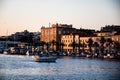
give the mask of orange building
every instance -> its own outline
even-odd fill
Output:
[[[50,42],[54,40],[60,42],[61,40],[61,36],[62,34],[66,34],[74,32],[76,29],[71,27],[73,26],[72,25],[62,24],[54,24],[50,27],[41,27],[41,41]]]
[[[73,28],[72,25],[62,24],[56,24],[58,23],[54,24],[50,27],[41,27],[41,41],[48,42],[50,42],[54,40],[55,41],[59,43],[61,43],[61,35],[66,34],[72,33],[77,31],[77,29]]]
[[[73,52],[73,47],[69,45],[72,44],[74,42],[79,43],[79,35],[75,34],[77,35],[73,35],[71,34],[69,35],[62,35],[61,40],[61,41],[64,45],[63,50],[66,52]]]
[[[120,44],[120,35],[114,35],[111,37],[113,41],[118,41]]]
[[[95,35],[91,36],[80,36],[80,34],[69,34],[67,35],[62,35],[61,40],[62,44],[63,42],[65,46],[63,48],[64,51],[67,52],[73,52],[73,47],[69,45],[73,42],[74,42],[78,44],[81,43],[79,44],[83,44],[84,42],[85,46],[84,49],[85,47],[85,51],[88,51],[88,43],[87,43],[90,38],[94,41],[92,42],[98,42],[99,45],[100,43],[101,36],[93,36]],[[112,37],[108,36],[105,36],[104,37],[107,41],[107,39]],[[75,51],[76,52],[80,52],[78,50],[80,49],[76,48]],[[116,37],[118,39],[119,39],[120,39],[120,35],[119,38],[117,37],[119,36],[113,36]],[[81,45],[79,48],[82,50],[82,49]],[[92,49],[93,49],[93,48],[92,47]]]

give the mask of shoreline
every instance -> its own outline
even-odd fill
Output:
[[[85,59],[96,60],[100,60],[111,61],[115,61],[120,62],[120,59],[118,59],[112,58],[114,59],[110,58],[102,58],[90,57],[85,57],[73,56],[56,56],[54,57],[58,58],[71,59]],[[30,56],[26,55],[22,55],[14,54],[16,55],[11,54],[7,54],[6,56],[11,55],[12,56],[16,56],[14,55],[19,56],[23,56],[30,57],[31,56],[31,57],[35,55],[30,55]],[[1,53],[0,53],[2,55],[6,55]]]

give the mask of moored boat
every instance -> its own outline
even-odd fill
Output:
[[[10,53],[9,49],[4,49],[3,53],[4,55],[8,55]]]
[[[34,61],[37,62],[55,62],[57,58],[49,56],[50,57],[44,57],[34,56]]]

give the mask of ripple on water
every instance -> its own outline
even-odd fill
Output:
[[[33,62],[33,58],[28,56],[6,55],[0,55],[0,80],[33,80],[119,80],[120,78],[120,62],[113,62],[101,60],[84,59],[68,58],[63,58],[57,59],[56,63],[41,63]]]

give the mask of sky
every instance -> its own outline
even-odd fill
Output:
[[[91,29],[100,30],[100,28],[106,25],[120,25],[120,0],[0,0],[0,36],[8,35],[13,34],[16,32],[20,32],[26,30],[30,31],[31,32],[36,32],[41,30],[39,29],[43,26],[48,27],[50,22],[51,25],[52,24],[58,23],[65,24],[72,24],[73,26],[74,27],[79,29],[80,28]]]

